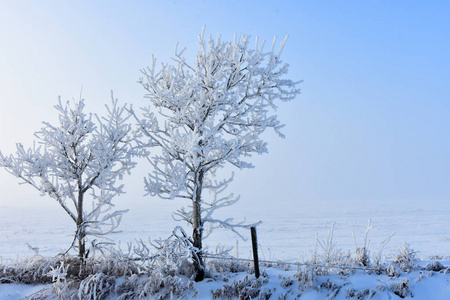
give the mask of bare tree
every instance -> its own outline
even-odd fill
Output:
[[[231,218],[226,220],[215,219],[212,215],[214,210],[234,204],[238,199],[231,194],[223,197],[219,194],[226,189],[233,178],[218,180],[215,172],[229,163],[239,169],[254,167],[246,159],[255,153],[260,154],[267,152],[267,144],[260,136],[268,128],[274,129],[276,133],[283,137],[280,130],[283,126],[272,112],[276,110],[276,101],[291,101],[300,91],[296,88],[297,82],[281,78],[288,72],[288,65],[281,62],[280,58],[286,39],[281,42],[277,54],[274,50],[276,37],[270,51],[264,51],[264,42],[259,46],[257,38],[254,50],[249,48],[249,36],[235,37],[233,42],[223,42],[221,38],[205,40],[203,31],[199,38],[199,48],[195,62],[189,64],[183,55],[184,50],[179,51],[175,48],[174,65],[164,64],[157,70],[156,59],[152,58],[152,66],[142,71],[143,77],[140,82],[147,92],[146,97],[150,102],[150,106],[142,108],[143,117],[139,118],[133,110],[141,131],[139,142],[141,147],[153,148],[152,155],[147,156],[153,170],[145,180],[145,188],[149,195],[168,199],[181,198],[190,200],[191,206],[182,208],[176,212],[176,216],[192,225],[193,230],[192,241],[195,251],[193,259],[196,270],[196,280],[202,280],[204,275],[204,264],[202,258],[202,242],[207,224],[210,229],[220,226],[234,230],[239,227],[244,227],[243,223],[233,223]]]
[[[0,151],[0,166],[5,168],[8,172],[34,187],[43,195],[47,195],[55,199],[76,224],[76,231],[72,247],[78,248],[78,256],[84,259],[87,255],[86,242],[88,236],[103,237],[116,229],[120,222],[122,215],[125,211],[113,211],[112,197],[123,193],[123,185],[117,185],[116,180],[120,178],[134,166],[131,158],[128,135],[132,127],[126,122],[129,116],[124,107],[119,107],[117,101],[112,98],[112,107],[107,107],[108,113],[106,117],[100,118],[94,115],[95,123],[91,115],[84,112],[85,105],[83,100],[76,101],[72,108],[69,102],[62,104],[60,99],[55,107],[59,114],[59,124],[55,126],[45,122],[41,131],[34,133],[38,141],[33,143],[33,147],[26,150],[21,144],[17,144],[17,151],[15,155],[4,156]]]

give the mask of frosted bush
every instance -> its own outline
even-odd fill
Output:
[[[302,267],[298,266],[297,271],[297,273],[293,276],[298,279],[299,283],[299,290],[305,290],[308,288],[313,286],[316,281],[316,272],[314,267],[308,266],[304,266]]]
[[[370,253],[367,248],[363,247],[364,248],[356,248],[355,257],[355,263],[365,267],[366,265],[367,267],[370,263],[369,253]]]
[[[53,294],[57,296],[58,299],[66,299],[70,300],[74,299],[79,300],[78,296],[79,282],[80,281],[69,280],[67,281],[63,281],[55,282],[52,286],[52,290]]]
[[[356,249],[355,252],[355,263],[365,267],[369,265],[370,261],[369,254],[370,253],[369,248],[369,244],[368,235],[369,231],[373,228],[371,225],[371,220],[369,219],[367,227],[365,231],[364,240],[364,244],[362,247],[358,247],[356,240],[356,237],[354,231],[353,233],[353,237],[355,244]]]
[[[340,291],[342,287],[342,285],[331,282],[332,281],[328,278],[325,282],[321,283],[315,287],[316,290],[320,292],[322,292],[326,291],[327,295],[327,300],[331,300],[335,298],[336,296]]]
[[[397,269],[393,264],[389,264],[386,268],[386,274],[390,277],[398,277],[400,275]]]
[[[52,266],[56,263],[55,258],[47,259],[41,256],[34,256],[32,257],[16,261],[9,265],[4,265],[0,267],[1,268],[0,283],[26,283],[24,284],[51,283],[53,278],[48,274],[51,270]]]
[[[376,291],[370,289],[366,289],[359,291],[358,291],[353,288],[348,288],[347,291],[346,298],[349,298],[361,300],[366,299],[370,299],[375,295]]]
[[[400,270],[404,271],[405,272],[410,272],[410,271],[415,269],[414,260],[415,262],[417,252],[410,248],[410,246],[408,243],[404,242],[403,248],[399,249],[397,254],[394,259],[393,262],[399,266]]]
[[[176,299],[184,297],[190,294],[194,298],[199,292],[196,290],[192,281],[176,276],[167,276],[157,272],[154,273],[150,274],[148,278],[138,285],[136,294],[136,298],[141,299],[147,299],[151,296],[155,296],[157,300],[158,299]]]
[[[289,275],[288,277],[284,277],[280,283],[280,286],[284,288],[291,286],[294,282],[290,277]]]
[[[445,268],[440,262],[436,261],[433,262],[428,264],[427,264],[425,268],[429,271],[434,271],[438,272],[444,269]]]
[[[334,239],[334,229],[335,223],[333,222],[330,229],[326,240],[322,240],[322,241],[317,238],[316,240],[322,251],[322,253],[321,257],[320,257],[325,264],[339,264],[340,261],[342,257],[342,250],[336,247],[336,243]]]
[[[410,284],[408,279],[405,278],[396,283],[391,284],[389,288],[392,292],[401,298],[404,298],[408,296],[409,294],[412,298],[413,296],[413,295],[410,289]]]
[[[257,279],[252,277],[246,276],[244,279],[235,281],[231,284],[225,284],[220,288],[216,290],[212,291],[212,299],[219,299],[224,298],[229,299],[233,299],[237,298],[242,299],[269,299],[272,292],[271,290],[261,290],[261,287],[269,282],[267,278],[261,277]]]
[[[112,291],[115,284],[115,277],[107,275],[103,273],[98,273],[90,275],[82,281],[81,281],[78,293],[79,299],[103,299],[110,294],[111,290]]]
[[[242,262],[231,259],[216,259],[208,261],[207,268],[208,273],[212,274],[215,273],[219,273],[223,275],[230,273],[246,272],[250,273],[251,269],[250,263],[248,262]]]
[[[152,245],[156,250],[154,255],[155,259],[153,260],[155,267],[159,268],[159,271],[170,276],[181,275],[185,275],[189,277],[194,274],[194,269],[192,261],[192,258],[196,251],[191,242],[182,228],[177,226],[169,238],[162,240],[156,240]]]

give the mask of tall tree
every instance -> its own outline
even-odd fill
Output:
[[[55,107],[59,114],[59,124],[55,126],[45,122],[43,128],[34,134],[37,139],[32,148],[26,150],[21,144],[17,144],[17,151],[15,155],[4,156],[0,151],[0,166],[5,168],[8,172],[34,187],[43,194],[54,198],[70,217],[76,225],[76,232],[72,246],[78,249],[79,258],[85,258],[87,254],[86,244],[88,236],[103,237],[116,229],[120,222],[122,215],[125,211],[112,211],[113,207],[112,199],[123,192],[123,185],[117,185],[116,180],[120,178],[134,166],[130,156],[130,145],[128,135],[132,127],[127,122],[129,115],[113,98],[111,107],[107,107],[108,114],[103,119],[84,112],[85,107],[84,100],[76,101],[72,107],[69,102],[62,104],[60,99]]]
[[[266,129],[271,128],[282,137],[280,130],[283,126],[272,112],[276,110],[276,101],[291,101],[300,91],[296,88],[297,82],[281,78],[288,72],[288,65],[281,62],[280,58],[286,39],[280,43],[278,52],[274,51],[276,40],[275,38],[270,51],[264,51],[264,42],[259,46],[257,38],[254,50],[249,47],[249,36],[243,35],[231,42],[223,42],[221,38],[204,40],[204,30],[199,37],[199,49],[194,62],[189,64],[183,54],[184,50],[179,51],[175,48],[174,65],[164,64],[156,70],[156,59],[152,58],[151,67],[142,70],[143,76],[140,82],[147,92],[146,97],[150,102],[149,107],[142,107],[144,117],[140,118],[132,111],[138,122],[141,130],[140,143],[141,147],[159,148],[148,159],[154,169],[145,180],[145,189],[150,195],[168,199],[181,198],[190,200],[191,204],[188,208],[182,208],[174,214],[193,226],[192,243],[194,248],[193,259],[196,272],[196,280],[202,280],[204,275],[204,263],[202,257],[202,242],[205,228],[209,223],[209,229],[220,226],[234,230],[243,223],[232,223],[232,219],[223,220],[215,219],[212,215],[215,209],[234,204],[238,199],[231,194],[224,197],[218,196],[226,188],[233,178],[218,180],[215,172],[229,163],[239,169],[254,167],[246,159],[255,153],[260,154],[267,152],[267,143],[260,137]]]

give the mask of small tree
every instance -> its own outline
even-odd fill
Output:
[[[103,237],[107,234],[113,232],[119,224],[124,211],[112,211],[113,205],[112,200],[114,196],[123,193],[123,185],[116,185],[116,179],[120,178],[134,166],[130,156],[128,136],[131,128],[127,121],[128,117],[124,107],[118,107],[117,100],[112,99],[112,108],[107,106],[108,113],[106,117],[100,118],[95,115],[96,124],[92,119],[92,115],[84,112],[85,105],[83,100],[76,101],[72,108],[68,102],[63,105],[59,99],[59,104],[55,106],[59,114],[59,123],[57,127],[45,122],[41,131],[35,133],[38,144],[34,143],[32,148],[26,150],[21,144],[17,144],[17,150],[16,155],[4,156],[0,151],[0,166],[6,168],[7,171],[40,191],[42,195],[48,195],[56,200],[76,224],[76,231],[73,246],[78,248],[78,254],[81,259],[87,257],[86,244],[87,236]],[[90,199],[92,206],[87,205]],[[74,245],[77,240],[79,245]]]
[[[216,181],[216,171],[228,163],[240,169],[254,167],[245,159],[255,153],[260,154],[267,152],[267,143],[262,140],[261,135],[269,127],[281,136],[280,130],[282,126],[273,112],[276,108],[275,101],[290,101],[297,95],[296,82],[281,78],[287,73],[288,65],[281,62],[280,57],[286,38],[281,42],[278,53],[274,52],[276,38],[270,51],[264,53],[264,43],[259,46],[257,38],[255,50],[249,48],[249,36],[243,35],[232,42],[222,42],[220,36],[214,41],[211,37],[205,42],[203,31],[199,38],[199,49],[194,64],[189,64],[183,56],[183,51],[175,50],[175,66],[163,64],[160,69],[156,71],[156,61],[153,57],[151,67],[142,71],[144,77],[139,81],[146,90],[151,105],[143,110],[143,118],[139,119],[134,113],[142,133],[140,141],[141,146],[161,149],[148,158],[154,169],[145,180],[145,188],[148,194],[167,199],[181,198],[190,200],[191,206],[179,209],[175,215],[193,226],[192,244],[196,250],[193,257],[197,280],[202,280],[204,265],[202,259],[202,242],[205,226],[209,223],[211,229],[218,226],[234,229],[243,223],[233,224],[232,219],[220,220],[213,218],[212,214],[215,209],[234,204],[238,199],[230,195],[220,198],[219,193],[224,191],[233,178]],[[210,191],[209,199],[204,191]]]

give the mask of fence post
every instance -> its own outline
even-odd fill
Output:
[[[260,274],[259,269],[258,252],[258,249],[257,244],[258,246],[257,240],[256,229],[255,227],[251,227],[251,234],[252,244],[253,254],[255,273],[255,277],[258,278],[259,278]]]

